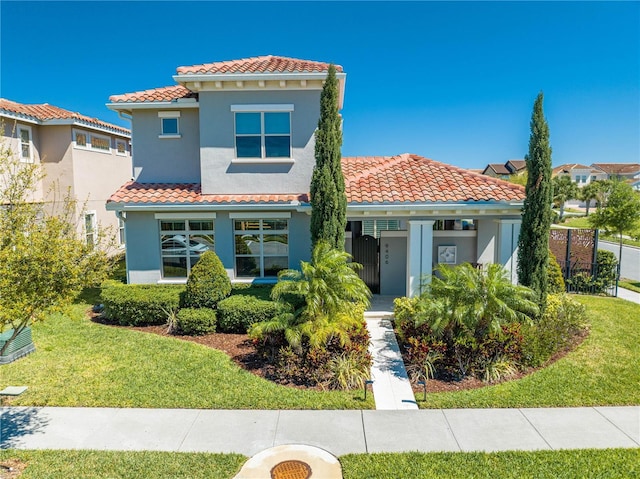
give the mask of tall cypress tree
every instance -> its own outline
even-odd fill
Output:
[[[310,189],[312,210],[311,219],[311,234],[312,246],[322,240],[327,242],[335,248],[340,250],[344,250],[344,235],[346,223],[346,208],[347,204],[344,179],[341,166],[341,146],[342,142],[341,121],[338,109],[338,82],[334,65],[329,65],[328,74],[321,94],[320,105],[320,116],[315,141],[315,156],[316,162],[313,172]]]
[[[520,283],[533,289],[538,293],[541,307],[545,307],[547,291],[547,271],[549,255],[549,235],[552,216],[551,208],[553,193],[551,178],[552,171],[551,164],[551,148],[549,142],[549,129],[543,113],[543,93],[540,92],[535,101],[530,125],[531,129],[529,144],[529,153],[525,157],[528,174],[521,229],[518,244],[519,249],[517,270]]]

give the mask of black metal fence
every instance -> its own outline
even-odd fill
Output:
[[[610,265],[602,266],[597,263],[587,262],[578,262],[570,263],[568,262],[561,266],[567,291],[571,292],[587,294],[603,294],[611,296],[617,296],[618,285],[618,281],[620,273],[620,265]]]

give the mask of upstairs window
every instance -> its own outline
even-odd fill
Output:
[[[231,108],[234,113],[236,158],[266,159],[291,158],[291,113],[294,105],[233,105]]]
[[[18,126],[18,135],[20,142],[20,157],[21,161],[26,162],[33,162],[32,139],[32,132],[30,127],[26,126]]]
[[[157,113],[159,118],[160,118],[161,128],[160,138],[181,138],[179,126],[180,111],[161,111]]]
[[[125,156],[127,153],[127,149],[126,142],[127,141],[123,140],[116,139],[116,154],[118,155]]]
[[[93,149],[105,151],[110,151],[110,138],[95,135],[91,135],[91,148]]]
[[[111,153],[111,137],[100,135],[79,130],[73,130],[74,148],[94,150],[100,152],[107,153]]]

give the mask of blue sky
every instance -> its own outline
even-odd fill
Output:
[[[271,54],[342,64],[347,74],[345,102],[343,155],[388,155],[410,152],[470,169],[524,157],[528,149],[529,123],[533,102],[540,89],[545,93],[545,113],[550,127],[553,163],[640,162],[640,2],[240,2],[21,2],[0,1],[0,96],[23,103],[48,103],[129,127],[105,106],[110,95],[170,85],[177,66]]]

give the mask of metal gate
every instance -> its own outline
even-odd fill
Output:
[[[378,240],[372,236],[364,235],[353,240],[352,245],[353,258],[355,262],[362,264],[363,268],[357,272],[360,277],[374,294],[379,294],[380,288],[379,259],[379,247]]]

